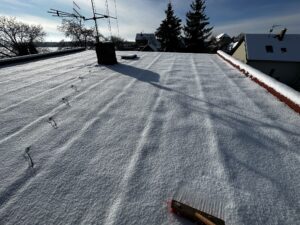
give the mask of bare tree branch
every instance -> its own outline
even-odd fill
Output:
[[[12,49],[8,48],[7,45],[4,45],[0,43],[0,46],[4,48],[10,52],[16,55],[17,55],[17,52]]]
[[[63,18],[62,23],[58,28],[61,32],[64,32],[65,36],[70,38],[80,46],[86,45],[86,43],[91,41],[94,40],[95,34],[95,32],[93,28],[86,28],[83,23],[82,23],[76,19],[64,19]]]
[[[0,54],[1,54],[7,57],[11,58],[12,56],[1,51],[0,50]]]
[[[36,48],[33,43],[37,41],[42,41],[46,34],[43,29],[40,25],[36,26],[37,25],[29,25],[22,22],[17,21],[15,17],[10,17],[0,16],[0,36],[1,46],[13,54],[18,56],[38,53]],[[5,51],[4,54],[8,54]]]

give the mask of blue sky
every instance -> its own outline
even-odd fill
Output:
[[[274,24],[279,24],[287,27],[289,33],[300,33],[300,0],[210,0],[206,0],[207,9],[206,12],[210,19],[211,25],[214,25],[214,35],[225,32],[231,35],[236,35],[242,32],[249,33],[267,33],[270,27]],[[55,18],[46,13],[48,9],[53,8],[68,11],[72,11],[72,0],[0,0],[0,15],[10,16],[14,16],[27,23],[37,24],[41,24],[48,34],[46,40],[58,41],[64,38],[63,34],[57,30],[57,26],[62,22],[59,18]],[[136,32],[154,32],[164,17],[164,11],[169,0],[117,0],[120,36],[128,40],[134,40]],[[176,15],[185,22],[185,15],[192,0],[172,0]],[[81,7],[81,11],[86,17],[91,15],[91,5],[90,0],[75,0]],[[98,13],[105,13],[105,0],[95,0]],[[103,20],[99,24],[100,31],[105,35],[109,35],[107,21]],[[108,0],[111,15],[115,15],[114,0]],[[117,35],[116,22],[111,20],[112,26],[112,34]],[[92,26],[92,23],[87,23],[87,26]]]

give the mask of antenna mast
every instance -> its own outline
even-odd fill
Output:
[[[105,0],[106,9],[106,13],[109,17],[109,9],[108,0]],[[112,37],[112,33],[111,26],[110,18],[108,18],[108,27],[110,32],[110,36]]]
[[[115,8],[115,15],[117,19],[116,20],[117,25],[118,37],[120,37],[119,27],[118,18],[117,5],[116,0],[114,0]]]
[[[105,18],[107,19],[111,18],[116,19],[118,18],[114,17],[108,15],[100,14],[96,12],[94,0],[91,0],[93,15],[93,17],[89,18],[87,18],[83,16],[73,7],[73,13],[70,13],[62,11],[55,9],[51,9],[47,12],[49,13],[56,17],[66,17],[79,19],[78,18],[85,20],[83,21],[94,20],[95,24],[96,34],[95,40],[96,38],[96,43],[98,43],[100,42],[99,37],[100,37],[98,28],[97,19],[101,19]],[[75,5],[80,9],[78,5],[75,1],[74,4]]]
[[[101,42],[99,40],[99,34],[97,21],[95,9],[95,5],[94,0],[91,0],[92,7],[93,13],[93,19],[95,23],[96,35],[96,43],[97,43]]]
[[[107,15],[97,13],[95,8],[95,4],[94,0],[91,0],[93,15],[93,17],[89,18],[87,18],[83,16],[78,12],[80,8],[77,3],[73,0],[73,13],[70,13],[62,11],[55,9],[51,9],[47,12],[49,13],[56,17],[62,17],[75,18],[80,20],[80,25],[81,23],[81,18],[85,21],[92,20],[94,20],[95,24],[96,35],[95,40],[96,38],[96,51],[99,65],[100,64],[116,64],[117,62],[115,51],[115,47],[113,43],[112,42],[104,43],[100,43],[100,38],[97,21],[99,19],[104,19],[102,18],[111,19],[109,18],[118,19],[115,17],[109,16],[108,2],[106,1],[107,11]],[[109,22],[109,26],[110,32],[111,32],[110,20]]]

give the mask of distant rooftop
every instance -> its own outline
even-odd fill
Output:
[[[222,33],[217,36],[216,37],[217,41],[218,40],[225,38],[231,38],[228,34],[224,33]]]
[[[161,47],[160,43],[156,38],[154,33],[137,33],[136,36],[136,41],[140,41],[147,40],[148,42],[148,44],[152,49],[156,51]]]
[[[296,62],[300,62],[300,34],[286,34],[281,42],[274,34],[270,35],[266,34],[245,34],[245,42],[248,60],[260,60],[277,61]]]

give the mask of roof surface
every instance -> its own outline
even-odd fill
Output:
[[[94,50],[0,69],[0,156],[0,224],[97,224],[106,225],[159,224],[186,225],[191,224],[167,213],[166,201],[173,197],[198,208],[201,203],[200,199],[207,199],[203,205],[209,212],[212,208],[207,202],[220,202],[224,207],[226,224],[236,225],[273,224],[287,225],[299,223],[300,182],[300,117],[286,106],[221,59],[217,55],[166,53],[137,53],[140,59],[130,61],[120,60],[120,54],[133,54],[129,52],[117,52],[120,64],[112,66],[98,66]],[[29,165],[29,159],[24,150],[30,146],[29,153],[34,163],[33,169]]]
[[[270,35],[266,34],[245,34],[245,39],[247,55],[247,60],[263,60],[272,61],[295,62],[300,62],[300,34],[286,34],[283,40],[279,41],[274,34]],[[266,46],[271,46],[274,52],[267,52]]]

